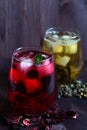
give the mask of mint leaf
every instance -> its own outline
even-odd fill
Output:
[[[35,61],[35,65],[37,65],[41,64],[41,61],[47,59],[41,54],[37,54],[39,55],[35,56],[34,61]]]

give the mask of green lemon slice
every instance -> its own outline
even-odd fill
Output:
[[[54,45],[53,48],[53,52],[56,53],[62,53],[63,49],[62,45],[58,44],[56,45]]]
[[[69,62],[70,62],[70,57],[65,55],[66,56],[61,57],[60,55],[56,55],[55,59],[55,63],[58,65],[65,67],[66,67]]]

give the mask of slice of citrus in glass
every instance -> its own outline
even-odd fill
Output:
[[[53,46],[53,52],[56,53],[62,53],[63,49],[62,45],[58,44],[57,44]]]
[[[77,53],[77,47],[79,40],[70,40],[68,41],[64,41],[65,43],[65,53],[69,54],[73,54]]]
[[[75,41],[76,43],[71,44],[69,48],[69,52],[70,54],[74,54],[77,53],[77,41]]]
[[[57,55],[55,58],[55,63],[61,66],[62,66],[66,67],[70,60],[70,57],[65,55],[66,56],[61,57],[63,56]]]

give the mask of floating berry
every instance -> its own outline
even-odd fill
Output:
[[[41,88],[42,84],[41,86],[41,81],[38,79],[31,79],[27,78],[24,80],[24,84],[26,88],[27,93],[30,94],[38,92]]]
[[[18,70],[11,68],[10,71],[9,75],[9,79],[16,84],[20,81],[21,81],[22,77],[22,76]]]
[[[39,73],[36,69],[32,69],[28,71],[26,75],[28,79],[29,78],[30,78],[34,79],[33,78],[35,79],[39,77]]]

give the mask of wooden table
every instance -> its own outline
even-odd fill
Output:
[[[60,108],[63,108],[67,110],[73,110],[77,112],[78,116],[78,118],[76,119],[68,119],[58,124],[53,126],[55,129],[56,130],[86,130],[87,128],[87,99],[85,99],[81,98],[81,99],[77,97],[69,97],[63,98],[62,96],[62,98],[58,100],[58,104]],[[2,117],[1,115],[7,113],[5,112],[9,111],[9,108],[6,106],[8,106],[7,91],[7,85],[8,83],[7,74],[3,75],[5,74],[0,74],[0,126],[0,130],[10,130],[9,127],[2,122]],[[84,65],[83,71],[82,72],[79,78],[84,82],[86,82],[87,80],[87,60]],[[20,130],[29,130],[28,126],[27,128],[20,128]]]

